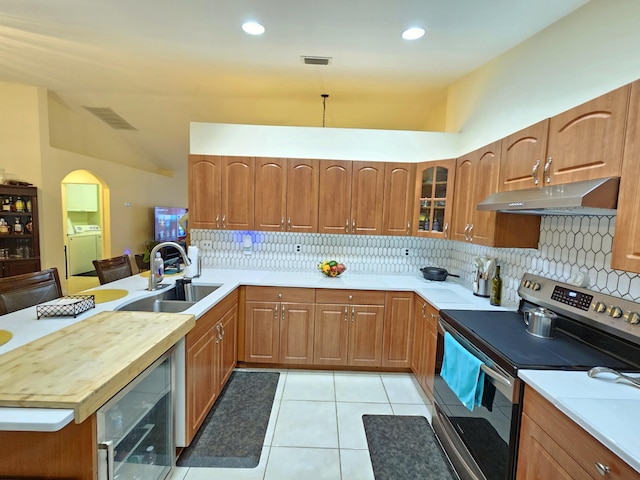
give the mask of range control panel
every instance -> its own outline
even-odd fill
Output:
[[[635,302],[604,294],[532,274],[525,274],[522,279],[518,291],[520,297],[528,301],[547,308],[557,313],[585,323],[588,323],[640,344],[640,304]]]

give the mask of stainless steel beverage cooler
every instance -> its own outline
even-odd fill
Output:
[[[172,360],[172,349],[155,362],[101,408],[97,413],[97,426],[99,463],[98,480],[162,480],[168,476],[175,464],[173,401],[174,368]]]

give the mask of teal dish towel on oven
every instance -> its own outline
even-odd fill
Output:
[[[441,376],[447,384],[465,406],[472,411],[476,405],[480,405],[482,400],[484,385],[484,372],[480,369],[483,362],[469,352],[447,332],[444,333],[444,347],[443,362],[441,370]]]

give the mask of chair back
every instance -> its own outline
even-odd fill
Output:
[[[51,268],[46,270],[3,278],[0,278],[0,315],[2,315],[33,306],[62,296],[62,289],[59,278],[58,272],[56,268]]]
[[[125,255],[102,260],[93,260],[93,264],[95,268],[101,285],[123,278],[133,275],[131,264],[129,256],[125,254]]]

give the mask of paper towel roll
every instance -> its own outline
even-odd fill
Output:
[[[192,245],[188,247],[187,254],[188,258],[190,259],[191,265],[185,267],[185,277],[189,278],[193,278],[197,276],[198,272],[197,266],[198,264],[198,256],[199,254],[198,247]]]

